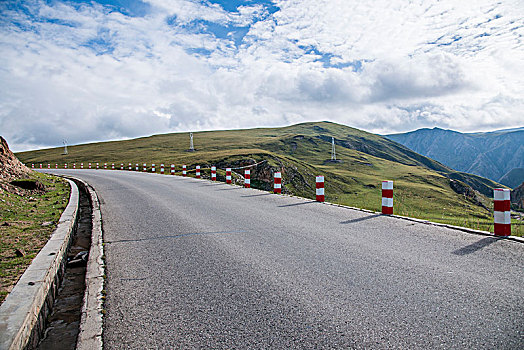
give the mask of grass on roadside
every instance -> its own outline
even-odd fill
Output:
[[[45,186],[45,191],[36,191],[22,190],[17,194],[0,189],[0,304],[4,300],[25,270],[40,250],[47,242],[68,202],[70,190],[69,184],[63,179],[44,174],[32,173],[30,180],[37,180]]]

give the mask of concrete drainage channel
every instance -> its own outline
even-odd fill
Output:
[[[75,179],[69,180],[72,190],[69,204],[65,210],[53,235],[31,264],[0,308],[0,349],[102,349],[102,323],[103,281],[104,274],[101,219],[98,199],[95,192],[84,182]]]
[[[78,210],[76,231],[72,238],[71,246],[68,252],[65,273],[59,288],[57,297],[52,308],[52,312],[47,318],[48,322],[42,338],[36,348],[40,350],[67,349],[75,349],[81,318],[81,313],[85,288],[85,279],[88,253],[91,242],[92,218],[92,211],[90,198],[88,193],[82,184],[77,183],[79,190],[79,210]]]

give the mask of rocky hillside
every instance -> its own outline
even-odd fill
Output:
[[[524,181],[520,186],[516,187],[511,193],[511,197],[512,209],[517,210],[524,211]]]
[[[17,192],[17,187],[13,186],[10,182],[16,179],[24,179],[29,177],[31,170],[21,163],[17,157],[11,152],[5,139],[0,136],[0,165],[1,163],[0,172],[0,191],[6,190],[10,192]]]
[[[514,183],[508,182],[508,177],[504,175],[516,168],[524,168],[524,128],[484,133],[474,133],[468,134],[437,128],[431,129],[420,129],[412,132],[388,135],[386,137],[403,145],[421,154],[436,160],[458,171],[479,175],[501,183],[509,187],[513,187]],[[516,180],[518,186],[524,178]]]

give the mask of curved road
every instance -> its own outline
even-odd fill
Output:
[[[524,349],[524,244],[476,235],[348,209],[202,180],[154,174],[101,170],[54,170],[50,172],[78,176],[95,187],[101,201],[107,269],[107,292],[104,343],[106,349],[199,348],[403,348],[444,348]]]

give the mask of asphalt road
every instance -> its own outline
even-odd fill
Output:
[[[433,348],[524,349],[524,244],[466,233],[304,200],[202,180],[153,174],[99,170],[58,170],[64,174],[72,174],[87,181],[96,189],[101,201],[107,269],[107,293],[104,343],[106,349],[269,348],[393,348],[412,349]]]

